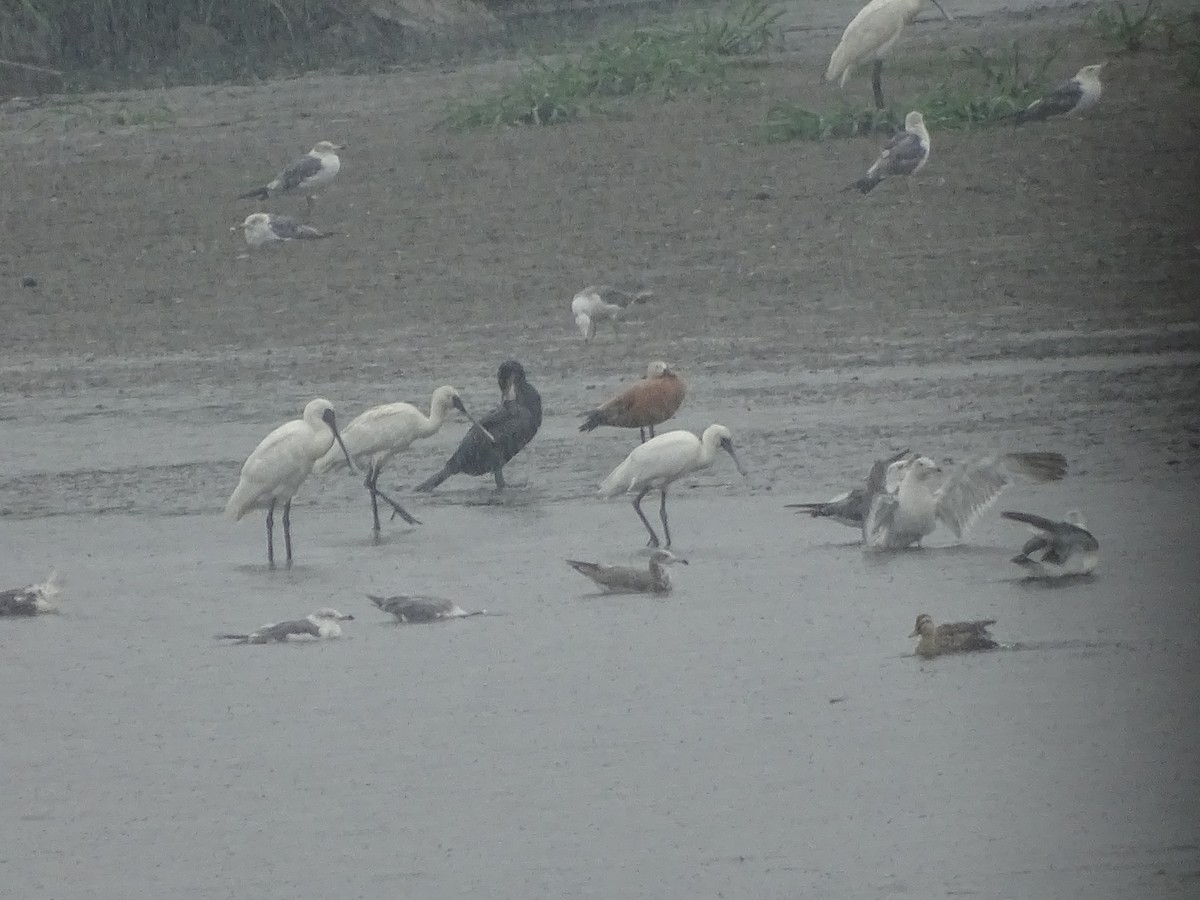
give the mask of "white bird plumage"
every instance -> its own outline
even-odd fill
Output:
[[[875,103],[879,109],[885,108],[881,82],[882,62],[899,39],[905,26],[914,19],[926,0],[873,0],[860,10],[847,26],[838,45],[833,52],[823,78],[827,82],[837,81],[843,87],[855,67],[869,61],[874,63],[872,81]],[[930,0],[948,21],[950,17],[936,0]]]
[[[319,459],[337,442],[345,454],[332,405],[327,399],[315,398],[307,404],[301,418],[287,422],[270,432],[248,457],[242,468],[238,484],[225,506],[225,515],[237,521],[252,509],[267,508],[268,561],[274,566],[273,541],[273,512],[278,503],[283,503],[283,521],[288,565],[293,561],[290,531],[290,508],[292,499]]]
[[[641,509],[640,504],[645,495],[653,489],[661,492],[660,517],[663,525],[666,549],[672,545],[666,508],[667,488],[677,479],[691,472],[711,466],[719,449],[728,452],[741,475],[746,474],[735,452],[730,431],[725,426],[714,423],[707,427],[700,438],[687,430],[677,430],[658,435],[635,448],[608,476],[599,487],[598,496],[609,498],[632,491],[637,493],[632,505],[650,535],[649,546],[660,547],[659,539]]]
[[[589,342],[595,335],[598,321],[607,321],[611,323],[615,333],[617,329],[616,322],[619,315],[630,305],[644,303],[653,297],[653,292],[647,291],[629,293],[607,285],[592,285],[581,290],[573,297],[571,305],[572,315],[585,341]]]

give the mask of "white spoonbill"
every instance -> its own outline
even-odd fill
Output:
[[[639,505],[647,493],[656,489],[661,493],[660,516],[664,530],[665,547],[670,549],[671,541],[666,507],[667,487],[677,479],[691,472],[711,466],[719,449],[728,452],[741,475],[745,476],[746,472],[735,453],[731,432],[723,425],[711,424],[699,438],[687,430],[671,431],[650,439],[637,447],[609,475],[600,486],[598,496],[609,498],[632,491],[637,492],[632,505],[650,535],[648,546],[658,548],[660,541]]]
[[[572,315],[586,343],[595,336],[598,322],[606,319],[611,323],[615,334],[617,317],[630,305],[645,303],[653,297],[653,291],[643,291],[636,293],[629,293],[608,285],[592,285],[584,288],[573,297],[571,305]]]
[[[251,509],[266,508],[268,562],[274,568],[273,531],[273,515],[277,503],[283,502],[283,525],[288,567],[293,559],[290,529],[290,509],[292,499],[319,459],[337,442],[346,456],[347,464],[355,471],[337,429],[333,406],[327,399],[315,398],[306,405],[301,419],[288,421],[268,434],[250,455],[243,466],[238,484],[226,505],[225,514],[237,522]]]
[[[823,78],[827,82],[837,81],[843,87],[855,67],[869,61],[873,61],[872,87],[876,106],[880,109],[885,109],[881,80],[883,60],[900,37],[904,27],[914,19],[926,0],[871,0],[851,21],[846,28],[838,45],[833,52]],[[949,22],[950,17],[936,0],[930,0]]]
[[[921,170],[927,162],[931,151],[931,140],[921,112],[912,110],[906,115],[904,129],[893,136],[884,147],[876,160],[869,169],[865,177],[847,187],[857,189],[864,194],[869,192],[888,176],[905,176],[910,178]]]
[[[380,405],[367,410],[351,421],[341,434],[345,450],[345,458],[333,445],[314,466],[314,473],[321,474],[344,466],[346,457],[360,465],[367,463],[365,485],[371,497],[374,534],[381,532],[377,499],[382,498],[408,524],[420,524],[395,501],[378,489],[377,483],[383,466],[396,455],[408,449],[416,440],[432,436],[441,428],[451,410],[459,410],[475,427],[483,429],[467,411],[458,391],[450,385],[444,385],[433,391],[428,417],[412,404],[402,402]],[[484,431],[490,441],[492,436]]]

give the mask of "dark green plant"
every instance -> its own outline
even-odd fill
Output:
[[[1095,28],[1103,40],[1130,53],[1135,53],[1142,49],[1146,38],[1154,27],[1158,24],[1158,18],[1153,12],[1155,0],[1147,0],[1145,7],[1140,13],[1131,13],[1124,3],[1119,1],[1098,10],[1094,16]]]
[[[750,55],[762,53],[770,48],[776,37],[775,24],[785,11],[774,8],[772,4],[763,0],[749,0],[734,18],[707,14],[693,21],[690,30],[703,51],[722,56]]]

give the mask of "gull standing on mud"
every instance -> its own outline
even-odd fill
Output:
[[[340,160],[337,154],[344,146],[323,140],[319,142],[304,156],[292,162],[267,184],[239,196],[238,199],[255,199],[264,201],[275,195],[300,190],[306,197],[307,208],[311,211],[315,193],[332,182],[340,170]]]
[[[295,240],[311,240],[332,237],[333,233],[322,232],[310,226],[298,223],[295,219],[288,216],[269,213],[253,213],[247,217],[240,226],[231,226],[229,231],[234,232],[240,228],[243,232],[247,244],[255,249],[268,243]]]
[[[724,450],[731,456],[738,471],[744,477],[746,473],[734,450],[731,432],[725,426],[714,423],[707,427],[700,438],[686,430],[671,431],[650,439],[636,448],[609,475],[599,487],[598,496],[609,498],[632,491],[637,492],[632,505],[650,536],[648,546],[658,548],[661,542],[639,505],[647,493],[656,489],[661,493],[660,515],[665,537],[665,548],[670,549],[671,543],[666,504],[668,487],[683,475],[712,466],[718,450]]]
[[[587,419],[579,428],[579,432],[589,432],[602,425],[626,428],[638,427],[642,443],[646,442],[646,428],[653,439],[655,426],[669,419],[678,411],[686,395],[686,384],[664,361],[655,361],[648,364],[646,376],[591,411],[580,414]]]
[[[664,594],[670,592],[672,586],[669,574],[664,566],[676,563],[687,565],[689,561],[676,556],[666,549],[654,549],[650,554],[648,568],[642,569],[626,566],[612,566],[567,559],[567,564],[610,593],[649,593]]]
[[[1061,454],[1052,452],[1010,452],[988,454],[972,457],[956,467],[940,484],[934,486],[943,470],[928,457],[920,457],[906,464],[904,475],[895,493],[888,493],[875,470],[867,491],[871,498],[863,525],[863,544],[869,550],[897,550],[916,544],[933,531],[939,520],[947,525],[959,540],[1008,485],[1018,478],[1034,482],[1062,480],[1067,471],[1067,461]]]
[[[339,622],[355,619],[353,615],[343,614],[332,608],[322,608],[302,619],[268,624],[252,632],[244,634],[218,634],[216,640],[231,640],[243,644],[264,644],[274,642],[320,640],[340,638],[342,631]]]
[[[914,20],[924,4],[924,0],[871,0],[851,21],[846,28],[838,45],[833,52],[822,80],[826,82],[838,81],[839,87],[843,87],[855,67],[869,61],[873,61],[872,85],[875,104],[880,110],[885,108],[881,79],[884,59],[899,39],[905,26]],[[931,0],[948,22],[951,18],[936,0]]]
[[[384,597],[368,594],[367,598],[379,609],[394,616],[400,624],[422,624],[457,618],[462,618],[486,614],[486,610],[466,611],[452,600],[421,595],[399,595]]]
[[[61,582],[56,572],[52,571],[44,582],[29,585],[25,587],[0,591],[0,617],[25,617],[59,611],[54,601],[61,592]]]
[[[930,137],[923,120],[923,115],[918,111],[911,111],[906,115],[904,130],[896,133],[887,143],[865,177],[849,185],[846,190],[854,188],[864,194],[868,193],[887,177],[896,176],[905,176],[909,179],[923,169],[928,160],[931,149]],[[911,190],[911,179],[908,183]]]
[[[987,631],[997,620],[983,620],[947,623],[936,625],[929,614],[920,614],[917,618],[914,630],[909,636],[919,638],[914,654],[927,658],[950,653],[960,653],[993,650],[999,646]]]
[[[1102,93],[1102,85],[1100,79],[1100,71],[1104,63],[1084,66],[1073,78],[1059,84],[1045,96],[1035,101],[1014,115],[1014,123],[1018,125],[1031,121],[1043,121],[1053,116],[1073,117],[1099,103]]]
[[[502,469],[536,434],[542,421],[542,406],[540,394],[527,380],[523,366],[515,360],[508,360],[499,367],[497,379],[502,399],[501,405],[489,413],[465,435],[456,451],[439,472],[416,487],[417,492],[431,491],[452,475],[461,473],[476,476],[493,473],[497,491],[503,490],[505,486]]]
[[[1033,514],[1013,511],[1001,511],[1001,517],[1029,525],[1036,536],[1026,542],[1017,556],[1010,561],[1026,568],[1030,577],[1047,578],[1077,576],[1090,574],[1098,563],[1099,544],[1093,534],[1087,530],[1085,520],[1079,511],[1072,510],[1066,514],[1065,521],[1057,522]],[[1042,552],[1041,559],[1033,559],[1032,554]]]
[[[629,305],[645,303],[653,297],[653,291],[629,293],[608,285],[593,285],[585,288],[577,293],[572,300],[571,307],[572,315],[586,343],[595,336],[598,322],[608,320],[615,333],[617,333],[617,318]]]
[[[381,405],[368,409],[351,421],[341,434],[346,456],[342,456],[333,445],[314,466],[313,473],[322,474],[342,467],[348,458],[358,465],[366,463],[366,477],[363,483],[370,495],[373,518],[373,531],[377,538],[381,530],[377,499],[383,499],[408,525],[420,523],[378,487],[378,480],[384,465],[396,455],[408,449],[416,440],[430,437],[438,432],[452,409],[461,412],[475,428],[482,428],[467,411],[458,391],[450,385],[444,385],[433,391],[428,417],[410,403],[400,402]],[[485,441],[493,437],[484,430]]]
[[[242,468],[239,481],[225,508],[225,515],[235,521],[240,520],[250,509],[266,508],[267,546],[269,566],[274,567],[273,531],[274,513],[277,503],[283,502],[283,523],[287,565],[291,566],[293,558],[290,530],[290,509],[292,499],[319,459],[337,442],[352,471],[357,471],[351,463],[337,428],[333,406],[327,399],[315,398],[306,405],[301,419],[289,421],[269,433],[249,456]]]
[[[867,490],[873,479],[880,480],[876,470],[879,466],[884,473],[882,482],[887,493],[895,493],[903,474],[910,451],[906,448],[887,459],[878,461],[873,466],[865,485],[859,486],[823,502],[808,502],[785,504],[785,508],[799,509],[809,513],[812,518],[827,517],[840,524],[860,530],[867,511],[869,498]]]

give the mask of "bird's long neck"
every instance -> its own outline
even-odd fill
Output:
[[[423,438],[432,436],[440,429],[448,414],[447,405],[432,400],[429,415],[420,417],[419,428],[419,436]]]

